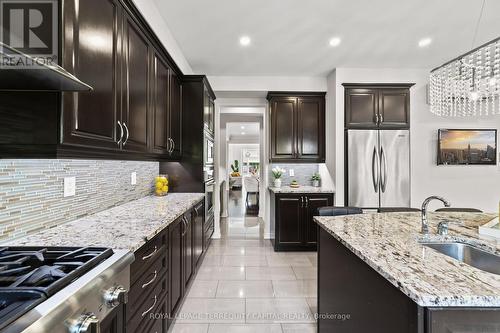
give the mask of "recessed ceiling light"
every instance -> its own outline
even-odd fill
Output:
[[[425,38],[421,39],[418,43],[418,46],[421,47],[425,47],[429,46],[432,42],[432,39],[430,38]]]
[[[241,132],[241,135],[245,135],[246,133],[245,132]]]
[[[339,37],[335,37],[330,39],[329,44],[330,46],[334,47],[338,46],[341,42],[341,39]]]
[[[242,46],[246,46],[250,45],[251,41],[250,37],[246,36],[242,36],[239,41]]]
[[[245,128],[245,126],[242,125],[241,128],[243,131]]]

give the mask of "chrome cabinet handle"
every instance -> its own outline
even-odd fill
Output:
[[[305,199],[305,207],[308,208],[309,206],[309,198],[308,197],[304,197]]]
[[[142,260],[146,260],[152,257],[157,251],[157,246],[155,246],[153,251],[149,254],[142,257]]]
[[[129,136],[129,130],[125,122],[123,122],[123,125],[126,130],[126,133],[127,131],[125,142],[124,140],[123,145],[124,147],[127,142],[128,142]]]
[[[175,145],[176,147],[175,142],[173,139],[171,139],[173,147],[172,145],[172,153],[175,149]]]
[[[117,121],[118,124],[120,128],[120,138],[117,143],[119,146],[121,142],[123,137],[124,133],[123,127],[120,121]]]
[[[377,112],[375,115],[375,123],[378,124],[379,124],[379,115]]]
[[[383,123],[384,119],[382,114],[379,114],[380,119],[379,122],[379,123]]]
[[[375,193],[378,193],[379,181],[379,170],[377,160],[378,162],[378,153],[376,148],[375,146],[373,151],[372,158],[372,180]]]
[[[154,295],[154,300],[153,305],[141,314],[142,318],[143,317],[152,310],[153,310],[153,309],[155,306],[157,302],[157,297],[158,296]]]
[[[155,269],[153,278],[149,281],[145,283],[142,285],[142,289],[143,289],[155,281],[157,277],[157,272]]]
[[[170,145],[170,147],[168,151],[170,154],[174,151],[175,145],[174,140],[170,138],[168,138]]]
[[[387,182],[387,162],[385,153],[383,147],[381,147],[380,151],[380,162],[381,168],[380,166],[382,172],[381,173],[381,189],[382,193],[385,193]]]

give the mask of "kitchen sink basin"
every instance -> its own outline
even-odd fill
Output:
[[[454,242],[424,242],[422,245],[429,247],[441,253],[472,266],[484,271],[500,275],[500,256],[487,252],[466,243]]]

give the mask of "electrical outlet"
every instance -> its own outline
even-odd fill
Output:
[[[75,196],[76,192],[76,177],[65,177],[64,180],[64,197],[68,197]]]
[[[289,175],[290,177],[294,177],[294,169],[289,169]]]
[[[137,174],[136,172],[132,172],[131,175],[131,185],[136,185],[137,183]]]

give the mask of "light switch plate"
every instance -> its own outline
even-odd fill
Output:
[[[294,177],[294,169],[289,169],[289,175],[290,177]]]
[[[137,174],[136,172],[132,172],[131,175],[131,185],[136,185],[137,183]]]
[[[68,197],[75,196],[76,192],[76,177],[65,177],[64,180],[64,197]]]

